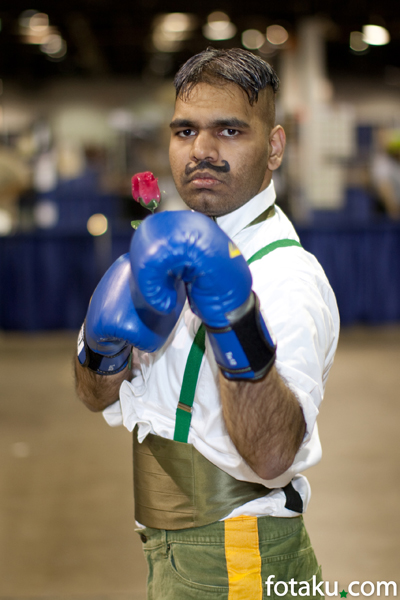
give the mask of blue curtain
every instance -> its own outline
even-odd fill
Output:
[[[317,257],[323,267],[336,295],[341,317],[342,324],[365,323],[376,324],[400,321],[400,224],[386,222],[362,226],[352,225],[347,226],[343,225],[333,228],[327,227],[297,228],[303,246]]]
[[[84,319],[91,294],[104,271],[117,257],[129,250],[130,231],[113,234],[112,240],[94,238],[85,232],[73,234],[59,232],[22,234],[0,238],[0,328],[6,330],[36,331],[58,329],[78,329]],[[365,323],[376,324],[400,321],[400,224],[387,222],[373,224],[319,225],[296,227],[303,246],[317,257],[324,269],[336,294],[343,324]]]

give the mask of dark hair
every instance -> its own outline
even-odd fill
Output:
[[[221,80],[238,85],[247,95],[251,106],[258,100],[258,93],[269,85],[275,94],[279,87],[279,80],[273,68],[266,62],[259,57],[248,51],[237,48],[219,50],[211,47],[207,49],[189,59],[179,70],[176,75],[174,81],[176,96],[187,97],[195,86],[200,82],[214,84]]]

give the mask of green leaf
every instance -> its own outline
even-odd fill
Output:
[[[140,197],[139,201],[140,205],[154,213],[155,209],[158,207],[159,203],[157,200],[153,199],[148,203],[146,204]]]

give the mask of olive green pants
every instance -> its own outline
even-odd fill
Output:
[[[203,527],[174,531],[159,530],[148,528],[139,531],[148,565],[148,600],[258,600],[299,597],[318,598],[323,597],[315,586],[321,581],[321,572],[303,522],[303,517],[292,518],[263,517],[258,519],[247,517],[214,523]]]

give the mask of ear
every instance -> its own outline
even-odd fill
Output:
[[[281,164],[283,156],[286,143],[286,135],[284,130],[281,125],[276,125],[271,131],[270,135],[269,140],[271,151],[268,162],[268,169],[272,171],[277,169]]]

